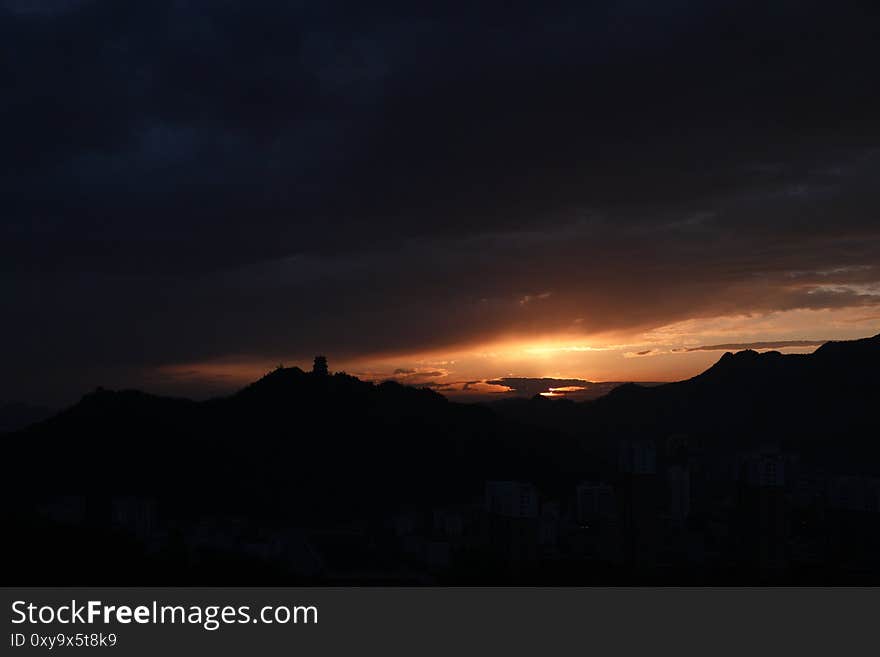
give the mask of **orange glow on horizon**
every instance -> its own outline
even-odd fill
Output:
[[[511,388],[503,384],[503,378],[552,378],[599,382],[614,381],[659,382],[681,380],[702,372],[719,359],[723,351],[711,345],[732,345],[743,348],[770,342],[781,345],[778,350],[789,353],[812,351],[825,339],[853,339],[876,334],[880,329],[880,317],[861,308],[816,311],[796,310],[758,315],[738,315],[690,319],[640,332],[593,334],[564,333],[530,337],[508,337],[461,346],[336,360],[329,354],[331,371],[345,371],[360,378],[377,382],[392,379],[408,385],[427,386],[442,393],[464,396],[510,393]],[[310,370],[311,357],[269,359],[264,357],[231,356],[198,362],[169,364],[152,370],[149,377],[156,385],[205,386],[226,389],[240,388],[272,370],[279,360]],[[583,387],[571,385],[549,388],[541,394],[549,398],[579,391]],[[796,343],[810,341],[810,346]]]

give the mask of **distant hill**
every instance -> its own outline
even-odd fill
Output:
[[[352,489],[363,484],[383,496],[401,493],[431,496],[431,486],[449,486],[451,476],[460,494],[479,492],[479,482],[488,477],[525,477],[532,480],[564,480],[592,469],[585,459],[601,441],[634,434],[658,436],[681,432],[744,444],[766,441],[836,443],[836,453],[874,457],[880,390],[877,374],[880,363],[880,336],[849,342],[829,342],[811,354],[784,355],[774,351],[727,353],[704,373],[683,382],[654,386],[622,385],[595,401],[578,402],[539,397],[488,406],[455,403],[434,392],[390,382],[375,385],[344,374],[320,376],[294,368],[280,368],[229,397],[200,402],[158,397],[135,391],[98,390],[55,417],[11,436],[21,457],[39,455],[53,486],[81,486],[87,472],[94,486],[156,488],[158,476],[168,486],[186,486],[196,478],[222,489],[221,496],[243,487],[250,490],[274,486]]]
[[[260,535],[299,545],[290,532],[305,532],[317,543],[344,542],[343,559],[351,568],[369,550],[396,564],[406,545],[383,548],[373,541],[387,540],[386,523],[397,514],[417,509],[427,524],[422,536],[431,536],[434,514],[449,506],[480,508],[487,480],[527,481],[551,507],[564,510],[571,530],[575,486],[582,481],[606,482],[627,500],[632,488],[619,465],[619,448],[655,443],[656,463],[650,464],[658,504],[664,500],[667,468],[686,462],[694,478],[693,496],[703,506],[694,537],[720,522],[735,534],[743,519],[730,515],[737,488],[734,473],[743,454],[770,445],[809,477],[880,473],[878,434],[880,335],[863,340],[827,343],[808,356],[750,352],[728,353],[704,373],[683,382],[647,387],[628,383],[593,401],[534,397],[488,405],[453,403],[438,393],[390,382],[375,385],[342,373],[325,375],[282,367],[230,396],[202,402],[156,396],[137,391],[96,390],[59,414],[3,436],[8,467],[0,501],[16,561],[25,571],[52,582],[85,568],[114,583],[136,563],[137,582],[156,582],[149,573],[172,575],[171,581],[217,582],[232,569],[247,583],[257,571],[246,546],[226,548],[241,563],[198,557],[199,572],[192,571],[192,542],[207,532],[215,545],[231,545],[236,535]],[[822,525],[820,540],[845,550],[867,525]],[[119,535],[114,506],[122,501],[123,522],[158,542],[155,554],[146,542]],[[715,567],[727,569],[738,548],[722,531]],[[865,542],[864,561],[880,579],[872,545]],[[835,569],[844,558],[828,551],[826,564]],[[486,563],[477,561],[463,571],[481,573]],[[488,533],[470,535],[485,550]],[[483,532],[499,530],[484,514]],[[160,519],[162,531],[152,529],[152,519]],[[276,582],[271,569],[262,576]]]
[[[485,477],[510,478],[525,477],[553,487],[577,477],[576,465],[588,461],[588,446],[559,432],[540,432],[518,425],[479,405],[451,403],[439,393],[388,382],[377,385],[343,374],[320,376],[294,368],[279,368],[231,396],[200,402],[154,396],[137,391],[97,390],[49,420],[8,436],[12,460],[40,464],[40,476],[22,472],[30,487],[51,496],[60,492],[100,491],[174,498],[182,513],[202,514],[211,509],[237,509],[251,514],[294,515],[313,519],[358,515],[361,509],[380,504],[408,504],[423,499],[466,499],[481,495]]]
[[[47,407],[37,406],[21,402],[0,402],[0,433],[15,431],[34,423],[45,419],[53,415],[54,411]]]
[[[866,405],[880,390],[877,374],[880,363],[880,335],[856,341],[827,343],[811,354],[782,354],[776,351],[760,353],[750,350],[724,354],[720,360],[706,371],[685,381],[647,388],[632,384],[619,387],[597,402],[596,408],[608,415],[620,412],[626,407],[640,412],[639,420],[653,422],[676,416],[680,421],[690,423],[723,417],[737,425],[761,419],[780,427],[801,425],[807,417],[812,422],[822,417],[838,426],[843,421],[867,418],[872,412]],[[832,411],[846,411],[844,417],[836,417]]]
[[[713,366],[699,375],[685,381],[653,387],[644,387],[633,384],[622,386],[584,408],[583,427],[588,430],[615,435],[648,432],[660,436],[672,433],[686,433],[739,446],[770,442],[797,446],[807,456],[828,461],[844,461],[848,466],[880,472],[880,447],[877,443],[880,400],[880,335],[861,340],[827,343],[811,354],[784,354],[774,351],[760,353],[750,350],[726,354]]]

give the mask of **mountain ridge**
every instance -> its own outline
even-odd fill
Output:
[[[43,568],[58,544],[75,545],[66,564],[87,562],[94,573],[109,573],[107,562],[121,564],[134,557],[187,577],[191,563],[177,551],[185,537],[194,540],[213,522],[224,539],[244,523],[255,533],[284,538],[293,527],[317,537],[363,527],[344,558],[352,562],[368,542],[390,540],[384,526],[403,513],[424,516],[426,541],[443,509],[482,510],[485,532],[500,528],[482,503],[490,482],[521,482],[552,509],[576,510],[575,493],[584,481],[628,495],[634,481],[621,454],[639,452],[661,498],[672,468],[688,467],[706,524],[722,517],[732,533],[740,526],[728,507],[738,485],[733,472],[748,455],[769,446],[805,474],[834,472],[833,480],[880,476],[876,409],[880,407],[880,387],[875,376],[880,336],[852,344],[842,343],[808,355],[744,352],[722,356],[715,365],[692,379],[648,388],[629,383],[590,403],[540,397],[499,405],[454,403],[436,392],[389,382],[374,385],[343,373],[319,374],[281,367],[229,396],[199,402],[132,391],[96,390],[52,418],[4,436],[11,470],[1,483],[0,505],[16,531],[19,560],[32,569]],[[146,555],[116,542],[114,508],[121,506],[133,527],[140,527],[141,511],[159,519],[170,533],[159,537],[162,555]],[[484,549],[504,549],[505,542],[487,548],[486,535],[472,536]],[[198,558],[212,576],[227,569]],[[387,553],[407,559],[405,541]],[[826,536],[837,537],[838,525],[827,525]],[[72,531],[68,520],[72,515],[81,531]],[[52,508],[62,514],[47,524]],[[722,554],[736,554],[734,544]]]

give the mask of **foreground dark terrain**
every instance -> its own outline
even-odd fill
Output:
[[[592,403],[536,398],[477,405],[454,404],[438,394],[393,383],[373,385],[345,375],[280,368],[230,397],[202,402],[157,397],[134,391],[95,390],[69,409],[18,432],[5,434],[4,522],[9,584],[123,584],[442,583],[643,584],[880,583],[880,449],[878,443],[880,336],[853,342],[827,343],[811,355],[745,352],[726,354],[711,369],[688,381],[653,387],[624,385]]]

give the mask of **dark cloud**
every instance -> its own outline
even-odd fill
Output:
[[[430,379],[446,376],[447,372],[442,370],[426,369],[397,368],[392,372],[392,377],[399,380],[408,380],[415,377]]]
[[[618,382],[594,382],[578,379],[561,379],[545,377],[541,378],[515,377],[503,377],[492,380],[486,380],[487,384],[506,387],[510,389],[510,396],[525,397],[532,397],[536,395],[552,393],[552,396],[564,397],[578,401],[591,400],[603,396],[622,383]],[[649,382],[641,385],[651,385]]]
[[[780,341],[770,341],[743,343],[731,343],[712,345],[706,345],[684,349],[689,352],[702,351],[727,351],[777,349],[799,347],[818,347],[824,344],[828,340],[784,340]]]
[[[552,387],[557,387],[590,386],[595,384],[589,381],[578,379],[560,379],[548,377],[541,378],[517,377],[504,377],[486,381],[490,384],[506,386],[520,392],[535,394],[546,391]]]
[[[577,327],[585,332],[654,327],[665,322],[712,314],[880,305],[880,231],[877,227],[880,94],[875,83],[878,48],[868,3],[656,2],[625,0],[593,2],[292,3],[56,1],[0,3],[0,141],[0,188],[4,202],[0,235],[0,291],[10,312],[0,335],[8,377],[0,396],[70,395],[99,381],[137,381],[143,368],[233,354],[292,358],[325,351],[341,357],[448,346],[503,335],[528,335]]]

